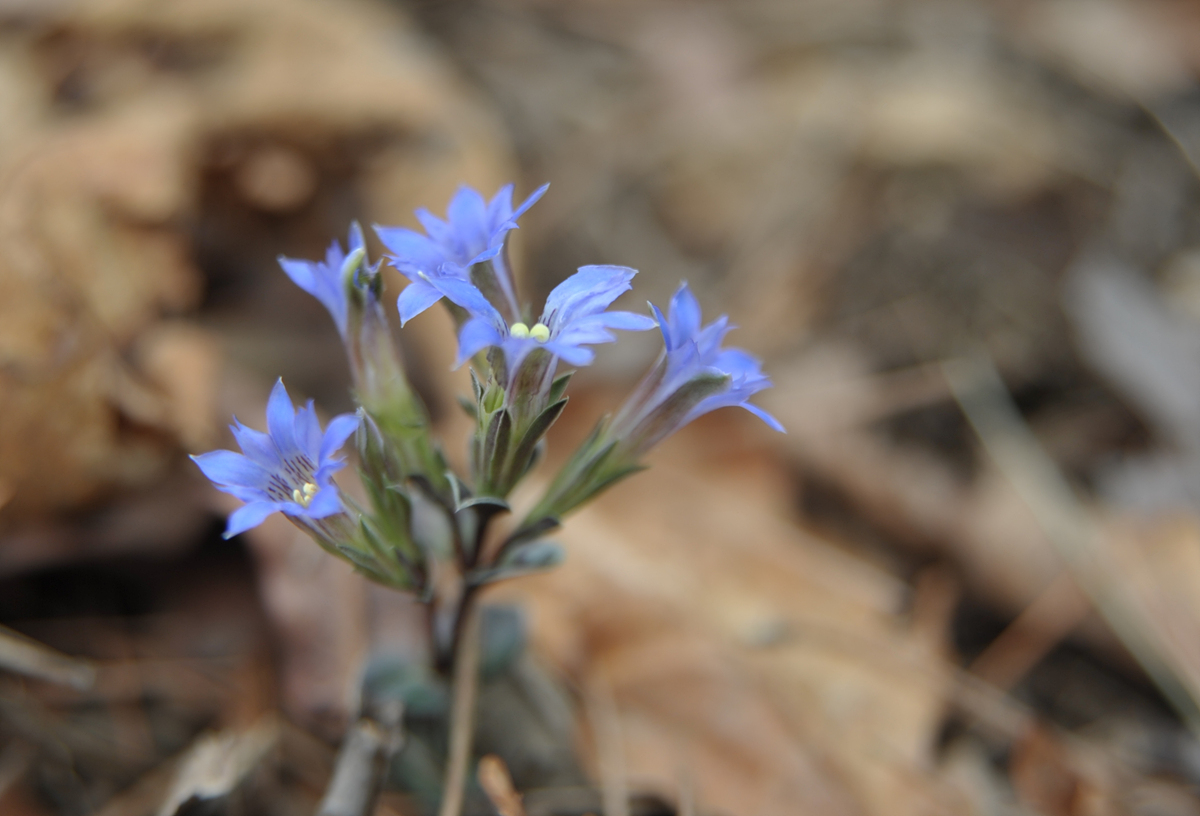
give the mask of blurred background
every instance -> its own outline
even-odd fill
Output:
[[[425,648],[417,605],[370,586],[279,518],[227,543],[219,537],[232,504],[207,485],[185,455],[227,445],[230,414],[256,427],[276,376],[329,415],[350,407],[342,351],[328,314],[278,270],[277,255],[316,258],[351,222],[412,225],[419,205],[440,213],[460,182],[489,193],[514,180],[518,199],[551,182],[514,237],[525,294],[534,303],[582,263],[622,263],[642,270],[623,308],[664,302],[686,278],[711,317],[726,312],[739,327],[729,340],[761,356],[776,385],[755,400],[789,428],[780,438],[743,411],[712,414],[661,446],[651,466],[566,524],[564,567],[493,591],[498,655],[480,705],[479,751],[500,756],[535,814],[1200,814],[1200,7],[1182,0],[443,0],[0,0],[0,769],[2,814],[312,814],[357,705],[362,678],[409,700],[410,731],[377,814],[424,814],[440,784],[439,697],[412,697]],[[466,448],[449,320],[431,310],[401,332],[406,359],[454,458]],[[658,348],[648,335],[600,349],[550,440],[551,464],[630,388]],[[497,812],[477,788],[467,812]]]

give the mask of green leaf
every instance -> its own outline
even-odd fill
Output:
[[[478,570],[468,574],[467,579],[474,586],[522,576],[547,570],[557,566],[565,559],[565,552],[561,546],[553,542],[545,541],[535,541],[510,549],[498,564],[490,569]]]
[[[511,535],[502,546],[501,553],[521,543],[535,539],[548,532],[561,526],[561,522],[559,518],[551,516],[544,516],[530,523],[525,524]]]
[[[554,403],[560,400],[565,392],[574,371],[571,371],[558,376],[554,379],[549,392],[548,402]]]

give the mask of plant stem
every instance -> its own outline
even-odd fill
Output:
[[[463,802],[464,790],[470,759],[474,726],[474,717],[479,675],[480,647],[480,617],[473,593],[465,593],[460,611],[461,628],[456,639],[454,658],[452,705],[450,715],[449,753],[439,816],[460,816]]]

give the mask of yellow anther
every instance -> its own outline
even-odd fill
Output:
[[[292,495],[294,501],[304,507],[307,507],[317,492],[318,488],[314,483],[306,482],[303,487],[294,489]]]
[[[532,327],[529,331],[529,335],[540,343],[544,343],[550,338],[550,331],[547,326],[539,322]]]
[[[517,322],[512,325],[510,329],[510,336],[517,338],[526,338],[530,336],[530,330],[528,326],[522,322]]]

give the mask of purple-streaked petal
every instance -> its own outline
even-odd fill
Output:
[[[267,501],[257,501],[245,505],[234,512],[228,518],[226,530],[223,535],[227,539],[260,525],[268,516],[281,509],[280,503]]]
[[[492,322],[477,317],[469,320],[465,323],[459,333],[457,358],[454,367],[457,368],[477,353],[487,347],[500,345],[504,339]]]
[[[417,280],[412,282],[403,290],[398,298],[397,305],[402,327],[409,320],[425,311],[443,297],[442,293],[424,280]]]

